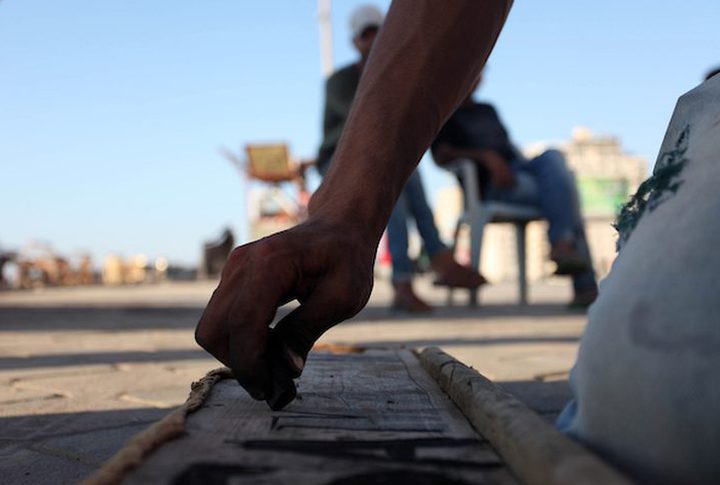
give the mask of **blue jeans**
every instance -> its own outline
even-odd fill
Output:
[[[589,264],[589,269],[582,273],[573,276],[573,288],[576,293],[597,288],[595,277],[585,233],[577,190],[574,179],[568,169],[563,155],[558,150],[549,150],[529,161],[522,160],[513,162],[512,166],[518,183],[512,188],[503,188],[490,185],[487,191],[487,200],[535,206],[540,210],[549,223],[548,236],[551,244],[560,241],[572,241],[580,254],[584,256]]]
[[[388,221],[387,232],[390,253],[392,258],[393,282],[396,283],[409,281],[412,277],[413,271],[413,265],[408,255],[408,229],[407,222],[410,215],[414,218],[417,228],[423,240],[425,248],[431,258],[447,248],[442,242],[435,224],[433,214],[427,202],[419,171],[414,170],[401,193]]]

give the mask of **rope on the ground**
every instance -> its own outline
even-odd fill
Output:
[[[120,483],[128,472],[142,463],[144,459],[163,444],[184,434],[186,418],[191,413],[199,409],[210,394],[212,388],[218,381],[232,377],[231,371],[226,368],[220,368],[211,371],[199,381],[192,383],[190,393],[185,403],[162,419],[129,440],[122,449],[109,460],[97,471],[83,482],[83,485],[112,485]]]
[[[632,483],[592,453],[560,432],[513,396],[477,372],[437,348],[428,348],[418,355],[422,365],[456,404],[480,434],[488,440],[521,482],[530,485],[623,485]]]

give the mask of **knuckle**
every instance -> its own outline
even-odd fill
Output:
[[[368,297],[366,288],[356,287],[348,289],[345,294],[338,298],[337,303],[334,307],[334,319],[343,320],[353,317],[363,309],[367,301]]]
[[[234,248],[228,257],[225,267],[230,274],[247,274],[253,271],[250,269],[260,265],[264,266],[271,262],[285,249],[285,245],[278,239],[277,234]]]
[[[347,268],[348,271],[341,274],[335,284],[331,285],[335,289],[331,298],[333,302],[332,309],[332,316],[334,321],[341,321],[353,317],[364,308],[369,299],[373,284],[373,279],[372,275],[364,277],[360,276],[364,271],[357,271],[357,268]]]
[[[201,347],[206,350],[209,350],[208,342],[205,336],[202,332],[202,331],[197,328],[196,328],[194,336],[195,342]]]
[[[195,330],[194,337],[197,344],[201,347],[207,351],[212,353],[212,351],[215,346],[215,340],[212,336],[210,332],[200,322]]]

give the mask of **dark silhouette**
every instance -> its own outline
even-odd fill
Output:
[[[225,228],[220,238],[215,241],[206,242],[203,247],[203,253],[202,274],[206,277],[210,278],[218,277],[222,271],[226,261],[235,244],[235,239],[233,233],[229,228]]]

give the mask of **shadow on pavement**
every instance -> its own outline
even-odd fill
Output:
[[[0,357],[0,370],[10,370],[51,367],[51,368],[88,365],[129,363],[153,363],[171,361],[213,359],[208,353],[199,349],[180,349],[137,351],[96,352],[71,354],[56,354],[36,355],[25,357]]]
[[[372,341],[363,341],[359,343],[350,341],[338,341],[333,343],[339,345],[357,346],[362,348],[377,349],[404,348],[412,349],[433,346],[443,347],[444,346],[478,346],[501,345],[549,344],[556,344],[561,343],[577,344],[581,338],[576,335],[563,335],[559,336],[529,336],[507,337],[490,337],[484,338],[480,337],[464,338],[436,338],[404,340]]]
[[[0,371],[38,368],[52,368],[91,365],[131,363],[154,363],[172,361],[213,359],[210,355],[198,347],[197,349],[171,349],[139,351],[90,352],[86,353],[33,355],[25,357],[0,357]],[[434,338],[405,340],[371,341],[353,342],[333,341],[334,344],[345,345],[355,345],[365,348],[383,349],[398,348],[419,348],[431,346],[471,346],[542,344],[555,344],[562,343],[575,344],[579,341],[579,337],[574,335],[561,335],[557,336],[523,336],[513,337]]]
[[[385,306],[368,306],[349,322],[395,321],[411,320],[410,321],[443,319],[466,320],[476,320],[479,324],[485,319],[495,319],[525,317],[541,318],[562,316],[573,317],[584,314],[584,311],[570,310],[565,304],[555,304],[541,303],[524,306],[512,304],[492,304],[473,307],[455,305],[451,306],[435,306],[432,312],[424,314],[417,314],[395,311]]]
[[[157,329],[161,330],[182,329],[191,329],[195,327],[204,308],[157,307],[148,308],[138,307],[115,307],[110,306],[101,308],[95,307],[45,307],[39,308],[17,307],[0,307],[0,331],[29,331],[96,330],[117,331]]]
[[[194,329],[204,308],[158,307],[53,307],[34,308],[17,306],[19,307],[0,307],[0,331],[20,331],[25,332],[78,330],[109,331]],[[436,306],[433,312],[426,314],[414,314],[394,311],[384,306],[368,306],[348,322],[395,322],[442,319],[474,320],[481,324],[484,319],[495,319],[525,317],[542,318],[550,317],[577,316],[580,312],[568,310],[563,304],[536,304],[525,306],[510,304],[495,304],[476,307],[458,306]],[[291,310],[293,306],[286,306],[279,309],[275,319],[281,318]]]
[[[17,484],[27,483],[38,484],[76,483],[88,475],[119,450],[128,439],[168,413],[169,409],[138,408],[121,410],[0,417],[0,468],[2,472],[1,482]]]
[[[547,381],[536,380],[497,382],[501,387],[517,398],[531,409],[553,423],[564,407],[572,399],[572,393],[567,379]]]

